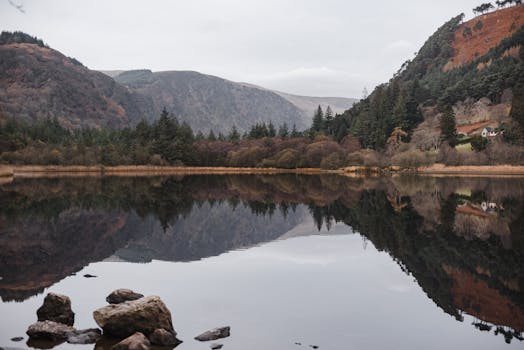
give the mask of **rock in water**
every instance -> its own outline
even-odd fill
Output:
[[[51,321],[40,321],[30,325],[26,333],[31,338],[50,339],[48,340],[58,341],[58,340],[62,341],[67,339],[69,334],[70,333],[76,330],[72,327],[64,324]]]
[[[21,341],[25,338],[21,337],[14,337],[10,339],[12,340],[10,341],[17,342]]]
[[[210,330],[207,331],[195,337],[196,340],[203,341],[215,340],[218,339],[228,337],[230,336],[230,327],[228,326],[226,327],[221,327]]]
[[[210,348],[213,350],[217,350],[222,348],[223,346],[223,344],[214,343],[210,345]]]
[[[93,316],[98,325],[103,329],[104,334],[122,338],[130,336],[136,332],[140,332],[146,335],[149,335],[159,328],[175,334],[172,324],[171,314],[161,299],[157,296],[149,296],[133,301],[129,301],[119,304],[111,304],[94,311]]]
[[[45,321],[47,320],[71,326],[74,324],[74,317],[75,315],[71,308],[71,302],[69,296],[61,295],[53,293],[50,293],[45,297],[43,305],[37,310],[38,321]]]
[[[149,335],[149,339],[152,344],[162,346],[170,346],[174,345],[174,346],[178,345],[183,342],[182,341],[176,338],[176,332],[172,333],[171,332],[164,329],[156,329]]]
[[[80,330],[76,330],[68,334],[67,342],[73,344],[94,344],[100,339],[101,335],[101,331],[95,327],[90,329]]]
[[[117,289],[110,294],[106,297],[106,301],[111,304],[119,304],[126,301],[130,301],[139,299],[143,297],[144,297],[144,295],[137,293],[136,293],[129,289]]]
[[[110,350],[149,350],[151,345],[149,341],[144,334],[140,332],[136,332],[130,336],[113,346]]]

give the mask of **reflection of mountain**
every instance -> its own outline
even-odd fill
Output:
[[[189,261],[217,255],[230,250],[242,248],[276,239],[300,223],[305,214],[304,206],[299,206],[296,211],[288,213],[286,217],[279,211],[271,215],[255,215],[249,207],[243,204],[238,204],[235,208],[225,202],[212,205],[207,202],[198,207],[194,207],[188,215],[181,218],[163,232],[159,221],[153,221],[147,234],[138,235],[115,253],[119,258],[130,261],[147,262],[153,259],[176,261]]]
[[[495,333],[502,333],[508,342],[524,329],[524,179],[506,179],[422,178],[400,177],[385,179],[355,179],[336,176],[283,176],[193,176],[174,178],[33,179],[19,180],[0,186],[0,290],[3,299],[23,299],[38,292],[91,262],[109,257],[142,262],[152,260],[189,261],[279,238],[303,221],[307,209],[318,226],[329,226],[335,221],[343,222],[368,239],[380,250],[387,251],[403,270],[413,275],[427,295],[444,311],[462,321],[464,311],[480,320],[475,326],[484,331],[496,324]]]
[[[74,181],[41,180],[40,186],[35,186],[35,180],[25,181],[7,186],[1,194],[3,215],[0,220],[0,294],[4,300],[22,300],[41,291],[92,262],[102,260],[114,254],[124,260],[145,262],[154,259],[177,261],[188,261],[220,254],[229,250],[245,247],[276,239],[299,223],[304,217],[306,208],[302,205],[288,210],[274,210],[273,206],[258,202],[244,203],[237,201],[194,201],[179,195],[189,189],[176,182],[165,181],[161,187],[165,191],[155,191],[157,183],[146,181],[147,185],[135,187],[137,197],[119,197],[125,194],[121,181],[102,181],[90,179],[78,182],[78,189],[74,189]],[[129,185],[137,185],[132,181]]]

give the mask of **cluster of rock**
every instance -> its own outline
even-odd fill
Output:
[[[51,293],[47,295],[42,306],[37,310],[38,322],[31,324],[26,332],[31,339],[47,339],[58,343],[66,341],[73,344],[87,344],[96,343],[102,335],[122,340],[113,346],[112,350],[148,350],[153,345],[174,347],[181,343],[173,327],[170,311],[158,296],[145,296],[127,289],[119,289],[112,292],[105,300],[110,304],[94,311],[93,316],[100,329],[90,329],[78,330],[73,327],[75,315],[71,308],[71,302],[68,296]],[[230,327],[220,327],[205,332],[194,338],[200,341],[208,341],[228,337],[230,333]],[[212,344],[211,349],[220,349],[222,344]]]

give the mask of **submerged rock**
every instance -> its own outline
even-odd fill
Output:
[[[48,293],[44,300],[43,304],[37,311],[38,321],[51,321],[71,326],[74,324],[74,319],[75,315],[71,308],[71,302],[68,296],[52,293]]]
[[[227,337],[231,336],[230,335],[230,328],[231,327],[227,326],[225,327],[221,327],[210,330],[207,331],[195,337],[194,339],[201,341],[207,341],[219,339]]]
[[[217,350],[222,348],[223,346],[223,344],[214,343],[210,345],[210,348],[213,350]]]
[[[178,345],[183,342],[182,341],[176,338],[176,332],[171,332],[164,329],[156,329],[149,335],[149,339],[151,343],[155,345],[166,346]]]
[[[21,337],[14,337],[10,339],[12,340],[10,341],[17,342],[21,341],[25,338]]]
[[[73,344],[94,344],[100,339],[101,335],[101,331],[96,328],[90,328],[92,329],[76,330],[68,334],[67,342]]]
[[[145,296],[143,295],[135,292],[129,289],[117,289],[109,294],[106,298],[106,301],[111,304],[118,304],[126,301],[130,301],[139,299]]]
[[[119,304],[111,304],[94,311],[93,316],[96,322],[103,330],[104,334],[121,338],[130,336],[136,332],[140,332],[148,336],[157,329],[163,329],[176,335],[172,325],[171,313],[162,301],[158,296],[148,296],[137,300],[124,302]]]
[[[76,330],[72,327],[64,324],[46,320],[48,321],[40,321],[30,325],[26,333],[31,338],[42,339],[46,339],[54,341],[63,341],[67,339],[69,334],[70,333]]]
[[[140,332],[136,332],[130,336],[113,346],[110,350],[146,350],[150,349],[151,344],[147,338],[144,334]]]
[[[82,277],[89,278],[94,278],[98,277],[98,276],[90,274],[84,274],[84,276]]]

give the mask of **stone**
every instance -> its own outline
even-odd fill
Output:
[[[149,350],[151,345],[147,338],[142,332],[137,332],[126,338],[112,347],[111,350]]]
[[[210,348],[213,350],[217,350],[222,348],[223,346],[223,344],[214,343],[210,345]]]
[[[178,345],[183,342],[182,341],[176,338],[176,332],[171,332],[164,329],[156,329],[149,335],[149,339],[152,344],[162,346],[170,346],[174,345],[174,346]]]
[[[194,339],[201,341],[206,341],[219,339],[227,337],[231,336],[230,335],[230,328],[231,327],[227,326],[225,327],[221,327],[210,330],[207,331],[195,337]]]
[[[71,308],[71,302],[68,296],[52,293],[48,293],[44,300],[43,304],[37,311],[38,321],[45,321],[47,320],[71,326],[74,324],[74,319],[75,315]]]
[[[12,340],[10,341],[17,342],[21,341],[25,338],[21,337],[14,337],[10,339]]]
[[[84,276],[82,277],[89,278],[96,278],[97,276],[96,275],[88,274],[84,274]]]
[[[30,325],[26,333],[31,338],[46,339],[54,341],[62,341],[67,339],[69,333],[70,333],[76,330],[72,327],[64,324],[46,320],[47,321],[40,321]]]
[[[139,299],[145,296],[139,293],[136,293],[129,289],[117,289],[109,294],[106,298],[106,301],[111,304],[118,304],[126,301],[130,301]]]
[[[94,311],[93,316],[96,322],[103,330],[104,334],[120,338],[128,337],[136,332],[140,332],[148,336],[159,328],[170,332],[176,334],[172,325],[171,313],[162,301],[158,296],[148,296],[137,300],[124,302],[119,304],[111,304]]]
[[[101,330],[96,328],[90,328],[92,329],[76,330],[68,334],[67,342],[73,344],[94,344],[100,339],[101,335]]]

